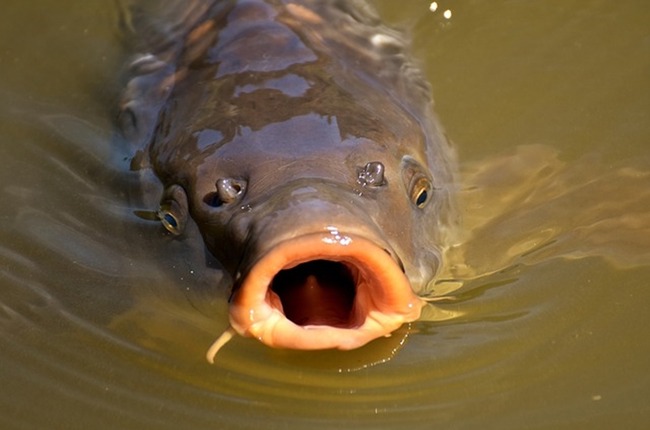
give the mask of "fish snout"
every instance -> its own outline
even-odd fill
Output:
[[[423,302],[413,291],[399,259],[377,230],[369,216],[349,199],[322,199],[329,192],[301,187],[288,192],[291,199],[283,200],[287,195],[277,194],[273,211],[260,211],[265,215],[259,220],[253,220],[250,225],[251,233],[240,270],[240,276],[231,298],[230,321],[233,329],[241,335],[253,337],[272,347],[300,349],[354,349],[380,337],[387,336],[403,324],[418,319]]]

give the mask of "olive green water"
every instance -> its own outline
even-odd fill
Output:
[[[234,339],[210,366],[204,359],[205,350],[227,324],[225,287],[218,270],[206,261],[194,230],[182,242],[169,239],[158,225],[136,218],[125,194],[133,179],[121,173],[123,162],[111,146],[111,111],[120,88],[118,76],[123,59],[114,1],[90,2],[80,0],[24,2],[4,1],[0,18],[0,329],[0,428],[313,429],[346,428],[391,429],[648,428],[650,410],[650,270],[650,7],[644,1],[442,1],[434,14],[426,1],[379,2],[385,20],[412,28],[416,54],[423,59],[434,89],[437,110],[459,153],[465,226],[435,292],[455,297],[438,305],[431,322],[420,322],[352,353],[273,351],[252,340]]]

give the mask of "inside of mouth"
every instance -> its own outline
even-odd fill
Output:
[[[314,260],[299,264],[294,267],[282,270],[275,275],[271,284],[271,291],[276,294],[280,301],[284,315],[294,323],[301,326],[318,325],[325,325],[342,328],[352,328],[357,326],[359,322],[355,318],[354,306],[357,289],[358,270],[352,266],[342,262],[326,260]]]

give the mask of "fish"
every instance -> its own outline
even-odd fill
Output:
[[[127,27],[135,33],[137,51],[127,68],[127,82],[119,104],[118,126],[129,149],[129,170],[155,177],[163,187],[155,217],[170,235],[182,238],[189,222],[196,224],[206,247],[232,279],[229,306],[229,329],[208,349],[207,358],[212,363],[217,352],[234,335],[254,338],[271,347],[305,350],[358,348],[419,318],[442,263],[443,254],[456,224],[456,153],[433,109],[431,87],[411,53],[408,35],[383,24],[376,10],[364,1],[312,0],[272,0],[196,1],[168,1],[155,18],[134,6],[130,11]]]

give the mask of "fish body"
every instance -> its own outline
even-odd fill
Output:
[[[131,24],[140,35],[142,53],[130,64],[130,78],[121,103],[120,128],[134,150],[130,169],[154,172],[164,188],[157,217],[172,234],[181,235],[187,222],[196,222],[206,246],[234,278],[230,303],[230,322],[234,333],[257,338],[268,346],[300,349],[357,348],[419,317],[425,295],[439,268],[447,232],[454,222],[455,155],[433,113],[429,86],[409,57],[406,36],[381,24],[375,11],[363,1],[283,1],[242,0],[173,2],[157,20],[134,13]]]

